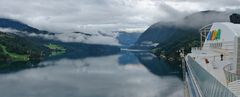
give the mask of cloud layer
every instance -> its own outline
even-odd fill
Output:
[[[240,0],[231,0],[231,2],[224,0],[160,0],[60,0],[0,0],[0,17],[3,17],[16,19],[43,30],[49,30],[55,32],[70,32],[74,31],[95,32],[99,30],[109,32],[118,30],[135,31],[142,31],[152,24],[159,21],[172,21],[192,12],[204,10],[219,10],[234,9],[239,8]]]

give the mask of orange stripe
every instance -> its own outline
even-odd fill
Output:
[[[216,33],[214,29],[212,35],[211,40],[214,40],[215,36],[215,32]]]

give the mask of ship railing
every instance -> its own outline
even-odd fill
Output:
[[[192,53],[200,52],[202,50],[201,47],[192,47],[191,50]]]
[[[224,70],[225,75],[227,84],[228,84],[235,81],[240,80],[240,75],[235,73],[231,72],[233,70],[231,66],[233,65],[229,64],[227,65],[223,68]]]
[[[188,60],[187,59],[187,64],[188,70],[189,68],[192,72],[193,76],[196,81],[198,86],[200,87],[201,93],[204,97],[237,97],[228,87],[224,85],[220,82],[212,75],[202,67],[201,68],[200,64],[195,61],[193,57],[188,56],[187,58]]]

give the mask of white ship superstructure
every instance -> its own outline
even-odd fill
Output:
[[[195,97],[240,97],[240,24],[236,24],[225,22],[221,23],[214,23],[205,27],[201,29],[201,37],[203,37],[204,43],[199,47],[192,48],[192,52],[185,57],[186,63],[186,80],[188,84],[190,96]]]

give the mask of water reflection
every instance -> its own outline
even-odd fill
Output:
[[[135,54],[136,54],[136,53],[124,51],[120,52],[123,54],[120,56],[118,61],[120,65],[125,65],[132,64],[139,65],[139,61]]]
[[[148,70],[154,74],[161,76],[171,76],[171,75],[175,76],[179,75],[180,72],[179,71],[180,68],[179,68],[178,64],[169,64],[162,60],[161,60],[151,53],[135,53],[135,54],[138,59]]]
[[[156,58],[147,54],[142,54],[125,53],[123,54],[113,55],[107,56],[86,58],[82,59],[67,59],[67,58],[56,60],[51,60],[40,62],[39,65],[47,67],[41,68],[34,68],[10,74],[4,74],[0,75],[0,93],[2,97],[183,97],[182,84],[178,77],[174,76],[169,76],[168,73],[155,73],[158,72],[166,72],[172,68],[156,66],[163,63],[154,63]],[[151,67],[150,64],[154,64]],[[165,71],[160,71],[165,69]]]
[[[39,67],[44,67],[42,66],[36,65],[40,62],[38,61],[27,61],[29,62],[24,61],[12,62],[4,62],[0,61],[0,74],[8,73],[12,73],[20,71],[24,69],[34,68]]]

